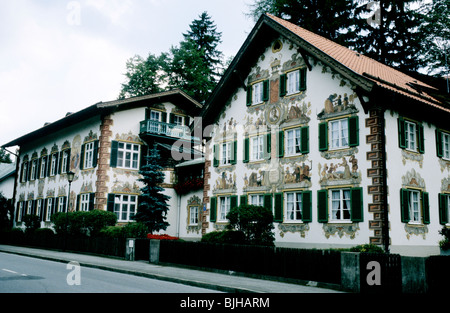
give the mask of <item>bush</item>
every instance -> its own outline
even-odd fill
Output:
[[[380,247],[376,245],[372,244],[365,244],[361,245],[358,245],[349,249],[352,252],[357,252],[374,253],[384,253],[384,250]]]
[[[201,242],[210,243],[217,243],[224,244],[222,243],[231,244],[245,244],[246,242],[244,233],[241,231],[229,230],[225,230],[223,231],[214,231],[206,234],[202,236]]]
[[[28,215],[24,215],[22,219],[24,223],[26,228],[26,232],[33,232],[40,227],[40,220],[39,216],[35,215],[27,214]]]
[[[275,237],[273,231],[274,227],[273,224],[273,217],[272,210],[261,206],[247,205],[245,204],[231,209],[227,216],[229,223],[227,227],[230,230],[234,230],[241,231],[244,235],[246,244],[250,244],[272,246],[274,245]]]
[[[146,225],[142,223],[138,222],[131,222],[133,223],[129,223],[123,227],[123,233],[124,237],[129,238],[146,238],[146,237],[148,233],[148,229]]]
[[[67,229],[68,235],[78,236],[82,235],[95,237],[100,235],[100,231],[107,226],[113,226],[116,224],[117,218],[114,213],[100,210],[94,210],[92,211],[85,211],[69,212],[66,216],[66,213],[59,212],[52,215],[51,220],[54,225],[54,229],[58,235],[65,234]]]
[[[439,245],[442,250],[449,250],[450,248],[450,229],[444,226],[439,232],[440,235],[444,236],[444,239],[443,239],[439,241]]]

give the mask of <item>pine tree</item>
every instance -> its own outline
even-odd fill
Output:
[[[149,232],[152,233],[162,230],[166,230],[169,224],[166,220],[167,218],[167,213],[169,208],[167,202],[171,198],[163,193],[164,189],[159,185],[164,182],[164,179],[163,167],[161,165],[161,158],[159,152],[155,146],[153,149],[149,149],[148,156],[145,157],[146,161],[146,165],[143,166],[140,172],[143,178],[138,180],[146,185],[141,190],[142,194],[141,194],[137,213],[135,217],[136,221],[142,223],[147,226]]]

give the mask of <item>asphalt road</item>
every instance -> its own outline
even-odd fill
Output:
[[[77,263],[63,263],[4,253],[0,253],[0,293],[207,293],[216,292],[211,290],[137,276],[124,274],[98,269],[79,266]]]

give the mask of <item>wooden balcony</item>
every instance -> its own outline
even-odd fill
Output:
[[[180,140],[192,142],[199,142],[201,138],[191,136],[191,132],[189,126],[180,125],[169,123],[161,122],[153,120],[146,120],[140,122],[140,133],[143,134],[156,136],[176,140]]]

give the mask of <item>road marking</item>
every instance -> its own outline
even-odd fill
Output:
[[[1,269],[4,271],[15,274],[19,274],[16,272],[11,270],[5,269]]]

